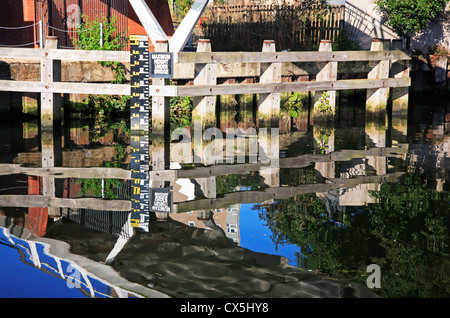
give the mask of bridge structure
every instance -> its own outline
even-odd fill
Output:
[[[41,71],[40,81],[22,81],[0,80],[0,90],[19,92],[40,92],[41,164],[39,168],[10,164],[0,165],[0,173],[21,173],[42,177],[42,194],[21,196],[13,195],[0,195],[0,206],[44,207],[49,209],[49,215],[60,216],[62,208],[120,211],[130,211],[129,226],[145,228],[150,212],[162,218],[170,214],[202,209],[221,208],[232,203],[254,203],[272,199],[280,199],[304,193],[323,192],[340,187],[344,184],[355,185],[397,180],[398,174],[387,174],[382,167],[376,176],[365,176],[350,180],[337,178],[329,172],[334,161],[344,158],[368,158],[381,167],[386,166],[385,155],[397,156],[408,151],[402,148],[386,148],[385,137],[374,136],[378,148],[361,151],[335,152],[331,138],[324,152],[313,156],[306,155],[295,158],[280,158],[278,133],[281,94],[299,91],[314,93],[314,105],[312,121],[315,126],[334,119],[336,106],[336,92],[343,90],[365,89],[367,93],[366,104],[366,121],[386,121],[388,97],[392,99],[392,112],[405,116],[408,104],[409,72],[410,55],[398,49],[398,42],[373,39],[371,51],[332,51],[331,42],[323,39],[318,52],[277,52],[274,41],[269,40],[262,42],[262,52],[214,52],[208,39],[200,40],[196,52],[182,51],[207,4],[208,0],[197,0],[170,40],[165,34],[151,11],[143,0],[129,0],[148,34],[144,36],[130,35],[130,51],[97,51],[60,49],[56,37],[48,37],[44,48],[33,49],[23,48],[0,48],[0,58],[40,59]],[[117,168],[66,168],[59,165],[62,152],[53,132],[61,123],[61,93],[125,95],[131,96],[130,119],[132,153],[129,170]],[[256,126],[239,136],[228,133],[232,138],[224,137],[217,127],[217,119],[215,115],[217,95],[256,94],[258,98]],[[56,195],[57,180],[71,176],[81,178],[120,178],[132,182],[131,200],[103,200],[99,198],[61,198]],[[109,61],[129,63],[131,78],[128,84],[61,82],[61,60],[78,61]],[[215,176],[257,170],[269,187],[263,191],[238,192],[216,197]],[[194,97],[193,122],[193,136],[186,130],[176,131],[181,142],[172,145],[169,133],[169,97],[190,96]],[[279,179],[280,168],[302,167],[318,161],[328,182],[280,188]],[[173,202],[171,183],[181,178],[194,180],[200,185],[204,198],[185,202]],[[339,79],[339,64],[348,62],[364,63],[368,73],[366,79]],[[300,64],[315,71],[315,80],[303,82],[283,82],[286,73],[301,69]],[[218,79],[231,77],[257,77],[256,83],[220,84]],[[330,111],[325,114],[321,111],[321,97],[325,91]],[[194,85],[182,85],[170,82],[179,79],[191,79]],[[172,169],[174,165],[195,164],[193,169]],[[247,140],[248,148],[239,149],[238,140]],[[148,40],[155,44],[155,52],[148,52]],[[241,156],[234,149],[242,151]]]

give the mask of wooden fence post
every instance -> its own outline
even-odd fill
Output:
[[[386,130],[387,118],[386,113],[389,94],[389,88],[380,88],[376,89],[367,89],[366,108],[366,119],[365,128],[366,148],[368,149],[376,147],[386,147]],[[390,60],[383,60],[385,61],[374,62],[376,63],[368,75],[368,79],[388,79],[390,74]],[[386,173],[386,157],[382,156],[367,156],[367,164],[376,170],[377,175],[382,175]],[[382,51],[389,50],[390,41],[381,39],[373,39],[371,47],[371,51]]]
[[[169,168],[170,162],[169,133],[170,135],[170,109],[169,98],[164,96],[152,96],[152,105],[151,109],[152,115],[152,132],[151,155],[151,160],[152,170],[164,170]],[[155,52],[168,52],[169,47],[167,40],[161,40],[155,42]],[[169,80],[165,78],[151,78],[152,85],[164,86],[169,84]]]
[[[375,147],[382,148],[386,147],[386,126],[384,122],[380,121],[373,121],[371,122],[366,122],[365,127],[365,133],[366,149],[377,148]],[[387,160],[386,156],[369,156],[369,155],[365,158],[368,160],[366,164],[370,166],[375,170],[377,175],[382,175],[386,174],[387,170]]]
[[[259,95],[257,117],[258,127],[263,127],[267,128],[274,127],[279,127],[280,109],[280,93],[264,93]],[[281,63],[261,63],[261,68],[260,83],[281,83]],[[275,52],[275,42],[271,40],[265,40],[263,44],[262,52]]]
[[[402,115],[407,111],[409,99],[409,87],[395,87],[391,89],[392,99],[392,115]],[[391,77],[396,78],[408,78],[410,74],[410,61],[404,60],[406,61],[392,61],[391,72]],[[392,50],[402,50],[402,40],[392,40]]]
[[[169,97],[161,96],[152,96],[152,131],[151,158],[152,170],[156,171],[160,171],[170,168],[170,104]],[[155,52],[168,52],[169,48],[169,44],[167,40],[157,40],[155,44]],[[152,85],[162,86],[169,85],[169,79],[163,78],[151,78]],[[165,181],[152,180],[151,188],[164,188],[170,185]],[[163,221],[168,219],[168,213],[158,212],[154,212],[157,220]]]
[[[256,118],[258,127],[259,158],[263,162],[267,160],[271,160],[271,167],[265,167],[260,170],[260,175],[264,180],[265,184],[272,187],[279,185],[279,170],[278,166],[279,154],[279,138],[280,116],[280,93],[265,93],[259,94],[257,114]],[[281,71],[282,63],[261,63],[261,68],[260,83],[281,83]],[[271,40],[264,40],[263,45],[262,52],[276,52],[275,41]]]
[[[336,91],[316,91],[314,96],[313,125],[313,134],[315,142],[315,149],[323,154],[329,154],[335,151],[335,127],[328,127],[327,121],[333,120],[336,113]],[[319,71],[316,77],[316,81],[337,81],[337,62],[328,62],[326,63],[318,63]],[[335,161],[331,162],[317,162],[315,165],[315,169],[320,172],[323,177],[328,178],[335,178]],[[332,52],[332,45],[331,40],[320,40],[319,52]]]
[[[392,103],[392,128],[394,128],[392,135],[392,142],[396,141],[400,143],[406,142],[407,128],[407,121],[409,98],[409,87],[391,87]],[[392,61],[391,72],[391,77],[396,78],[408,78],[410,75],[410,61]],[[391,40],[391,50],[402,50],[402,40]]]
[[[194,156],[194,163],[200,163],[208,165],[216,163],[214,156],[206,156],[206,143],[203,137],[205,130],[216,127],[216,101],[217,97],[213,95],[214,96],[195,96],[193,99],[193,105],[192,120],[194,124],[194,136],[193,140]],[[217,85],[217,63],[207,63],[205,64],[195,64],[195,72],[194,85]],[[201,39],[198,41],[197,52],[211,52],[211,44],[209,39]]]
[[[41,163],[43,168],[51,168],[60,165],[62,157],[61,139],[55,137],[54,128],[59,127],[61,119],[61,107],[62,99],[60,93],[55,93],[41,92],[41,109],[40,113],[41,125],[41,150],[42,156]],[[47,89],[51,83],[61,81],[61,61],[51,59],[41,58],[41,81],[46,84]],[[55,177],[42,177],[42,192],[44,196],[55,198],[57,189]],[[45,49],[58,49],[59,45],[57,37],[46,37]],[[59,208],[49,207],[49,215],[59,215]]]
[[[41,122],[41,126],[52,129],[53,126],[61,120],[61,94],[53,93],[41,92],[41,110],[40,114]],[[41,82],[50,84],[53,82],[61,82],[61,61],[59,60],[47,59],[46,57],[41,59]],[[55,36],[50,36],[46,38],[45,49],[58,49],[59,47],[58,38]],[[45,88],[49,88],[48,84]]]
[[[386,119],[386,107],[387,107],[389,88],[378,88],[376,89],[367,89],[366,106],[366,119],[373,120],[379,120]],[[383,60],[377,62],[369,72],[368,75],[368,79],[389,79],[390,60]],[[382,51],[389,50],[389,40],[377,39],[373,39],[370,51]]]
[[[217,144],[213,145],[217,140],[208,141],[204,140],[204,135],[206,129],[216,129],[216,96],[200,96],[194,98],[194,107],[192,117],[194,124],[194,136],[193,140],[194,154],[194,163],[201,163],[205,165],[215,164],[217,152],[215,148]],[[209,63],[207,64],[195,64],[195,71],[194,85],[213,85],[217,84],[217,63]],[[195,179],[200,186],[204,196],[207,198],[216,198],[216,182],[215,177],[208,177],[206,178],[197,178]],[[202,39],[198,41],[197,52],[212,52],[211,44],[209,39]],[[213,146],[214,156],[211,152],[207,152],[207,147],[211,149],[212,148],[207,146]]]
[[[326,121],[334,118],[336,111],[336,91],[315,91],[315,98],[313,116],[313,122],[322,121],[322,120]],[[337,81],[337,62],[329,62],[327,63],[318,63],[319,71],[316,77],[316,81]],[[319,52],[332,52],[332,44],[330,40],[320,40]]]

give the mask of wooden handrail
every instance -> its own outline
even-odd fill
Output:
[[[178,53],[174,56],[174,60],[178,63],[265,63],[288,62],[295,62],[299,63],[308,62],[343,62],[366,61],[395,60],[411,60],[411,57],[405,52],[398,50],[391,50],[387,51],[341,51],[325,52],[309,51],[287,52],[182,52]]]
[[[56,49],[47,49],[25,48],[0,48],[0,58],[21,59],[31,59],[38,60],[42,59],[76,61],[103,61],[130,62],[130,51],[112,51],[90,50],[78,50]]]
[[[277,92],[309,91],[322,90],[340,90],[361,89],[385,87],[409,87],[411,82],[410,78],[391,78],[387,79],[359,79],[330,81],[316,82],[312,81],[308,82],[295,82],[273,83],[241,84],[202,85],[168,86],[150,86],[150,95],[155,96],[199,96],[237,94],[251,94]]]

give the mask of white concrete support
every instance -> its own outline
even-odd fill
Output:
[[[171,38],[169,42],[169,52],[178,52],[182,51],[186,44],[207,5],[210,0],[196,0],[175,32],[175,33]],[[144,0],[129,0],[141,23],[145,29],[152,43],[155,45],[157,41],[168,40],[169,39],[154,15]]]
[[[139,19],[142,25],[150,38],[151,41],[155,46],[157,41],[168,40],[168,38],[161,26],[152,12],[144,0],[129,0],[129,2],[133,8]]]

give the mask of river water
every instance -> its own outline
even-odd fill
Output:
[[[446,99],[411,96],[408,115],[403,118],[393,116],[383,123],[366,123],[358,102],[339,113],[337,123],[325,125],[311,125],[306,117],[284,127],[276,137],[279,153],[277,165],[249,161],[205,167],[184,162],[171,153],[171,177],[162,181],[150,180],[151,187],[171,186],[174,213],[151,213],[139,227],[131,227],[129,205],[133,189],[131,182],[126,178],[107,174],[103,177],[77,175],[83,168],[108,167],[130,171],[131,138],[127,119],[114,119],[107,123],[80,118],[65,119],[60,128],[50,131],[41,130],[36,119],[20,119],[2,122],[0,132],[0,297],[347,297],[449,297],[450,163],[450,109]],[[227,122],[224,127],[238,127],[242,118],[237,117],[237,122]],[[53,167],[68,168],[51,174]],[[53,162],[45,167],[44,158]],[[122,208],[111,209],[111,202]]]

